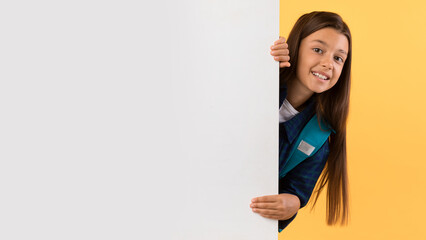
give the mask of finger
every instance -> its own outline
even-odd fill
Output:
[[[277,210],[271,210],[263,209],[255,208],[254,207],[253,212],[263,215],[277,215],[278,217],[279,213]]]
[[[274,215],[260,214],[261,216],[267,218],[276,220],[280,220],[280,217],[278,215]]]
[[[283,62],[287,62],[291,59],[290,58],[289,56],[275,56],[274,59],[276,61]]]
[[[277,202],[277,201],[279,197],[278,195],[265,195],[267,196],[263,196],[252,199],[253,204],[254,203],[265,202]]]
[[[280,50],[275,50],[271,51],[271,55],[273,56],[277,56],[281,55],[285,56],[283,55],[289,55],[289,50],[287,49],[284,49]]]
[[[273,43],[276,44],[280,44],[285,42],[287,40],[283,37],[278,37],[280,38]]]
[[[279,205],[275,202],[273,203],[253,203],[249,206],[252,208],[265,209],[272,209],[277,210],[278,206]]]
[[[281,68],[286,67],[290,67],[291,66],[290,62],[280,62],[279,67]]]
[[[253,209],[253,212],[257,213],[263,217],[277,220],[280,220],[281,217],[280,216],[278,213],[279,212],[273,213],[267,213],[263,212],[258,209]]]
[[[284,49],[288,49],[288,44],[286,43],[279,43],[281,44],[276,44],[271,46],[271,50]]]

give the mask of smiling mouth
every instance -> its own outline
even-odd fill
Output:
[[[313,75],[323,80],[329,80],[330,78],[326,76],[319,73],[313,72],[311,72]]]

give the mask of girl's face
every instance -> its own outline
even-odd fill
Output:
[[[296,80],[309,92],[316,93],[320,93],[330,89],[337,83],[343,68],[347,56],[349,43],[345,35],[342,34],[332,28],[324,28],[311,34],[302,40],[299,49],[298,61],[297,63]]]

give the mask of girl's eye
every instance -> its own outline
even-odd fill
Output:
[[[343,62],[343,58],[336,56],[335,59],[340,62]]]
[[[313,52],[314,51],[318,53],[322,53],[323,51],[321,49],[317,48],[313,48]]]

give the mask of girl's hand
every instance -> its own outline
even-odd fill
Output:
[[[271,55],[274,56],[274,60],[278,61],[280,62],[279,66],[282,68],[285,67],[290,67],[290,61],[289,63],[290,58],[289,53],[288,46],[284,37],[280,37],[277,41],[274,42],[274,45],[271,46]]]
[[[286,220],[290,218],[296,214],[300,207],[300,201],[298,197],[294,195],[284,193],[282,194],[265,196],[259,197],[252,199],[251,207],[253,212],[257,213],[266,218],[277,220]]]

